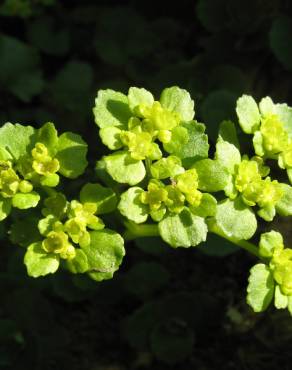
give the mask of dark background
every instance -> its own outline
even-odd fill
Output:
[[[292,103],[292,1],[247,0],[156,1],[32,0],[1,0],[0,6],[0,123],[8,121],[38,126],[52,120],[60,131],[70,130],[81,134],[89,144],[90,180],[92,180],[94,164],[103,152],[92,112],[97,89],[112,88],[126,92],[130,86],[142,86],[152,91],[157,98],[164,87],[177,85],[188,90],[195,100],[197,120],[206,123],[211,143],[216,139],[218,125],[222,119],[235,119],[235,101],[243,93],[252,94],[257,100],[269,94],[276,102]],[[0,370],[31,369],[111,370],[140,369],[162,370],[211,369],[291,369],[292,320],[287,312],[277,312],[272,308],[263,314],[254,314],[245,303],[246,286],[249,269],[255,261],[249,256],[217,238],[211,237],[203,247],[187,250],[173,250],[158,240],[142,240],[127,244],[127,254],[121,269],[112,280],[98,284],[83,276],[74,276],[61,272],[54,276],[35,280],[27,277],[22,260],[24,250],[12,244],[6,231],[9,225],[0,223]],[[277,225],[267,225],[282,230],[289,242],[289,219],[279,220]],[[73,193],[87,176],[67,190]]]

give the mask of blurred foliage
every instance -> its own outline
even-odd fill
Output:
[[[220,119],[228,117],[232,120],[236,98],[243,93],[251,94],[257,98],[268,95],[277,101],[292,104],[292,6],[289,0],[198,0],[185,0],[169,3],[149,1],[87,0],[3,0],[0,5],[0,120],[40,125],[47,121],[54,121],[60,131],[75,131],[81,134],[90,145],[90,163],[103,153],[93,121],[92,109],[96,92],[99,88],[110,88],[125,91],[131,86],[143,86],[158,94],[164,86],[177,85],[188,90],[201,108],[196,114],[207,126],[207,130],[214,141]],[[257,317],[241,301],[251,260],[229,244],[213,236],[197,251],[172,251],[155,238],[138,240],[128,245],[125,265],[114,280],[97,284],[86,278],[61,273],[51,278],[34,280],[26,277],[22,266],[23,249],[13,247],[5,234],[5,223],[0,224],[1,251],[0,268],[0,370],[16,370],[26,368],[37,370],[70,368],[74,370],[151,369],[259,369],[290,368],[291,358],[290,344],[292,339],[291,322],[286,313],[269,311],[266,316]],[[13,228],[25,227],[18,219]]]

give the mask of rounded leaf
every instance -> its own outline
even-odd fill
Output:
[[[146,172],[143,162],[140,160],[133,160],[127,152],[121,151],[104,157],[105,166],[107,171],[114,180],[120,183],[126,183],[130,185],[136,185],[145,178]]]
[[[96,214],[103,214],[112,212],[116,208],[117,204],[117,199],[116,195],[112,189],[104,187],[99,184],[88,183],[81,188],[80,197],[80,201],[83,203],[94,203],[97,207]]]
[[[141,202],[140,197],[144,190],[138,187],[132,187],[121,195],[121,199],[119,203],[118,208],[122,215],[126,217],[130,220],[138,224],[146,221],[148,217],[149,208]]]
[[[100,281],[106,279],[111,278],[113,274],[119,267],[125,254],[124,242],[121,236],[117,233],[111,230],[107,229],[102,229],[104,230],[90,232],[90,244],[81,248],[86,255],[88,262],[89,269],[88,272],[92,273],[95,280]]]
[[[44,276],[51,273],[55,273],[59,266],[59,257],[55,254],[48,253],[43,250],[41,242],[37,242],[30,245],[28,248],[24,257],[24,263],[27,269],[28,275],[32,277],[37,277]]]
[[[109,90],[100,90],[95,101],[95,106],[93,110],[96,124],[101,128],[109,126],[113,126],[122,127],[127,125],[128,121],[132,114],[129,108],[128,100],[127,96],[119,92],[113,90],[107,89]]]
[[[258,264],[254,266],[250,269],[249,283],[247,289],[247,303],[252,307],[255,312],[261,312],[265,310],[269,305],[274,295],[274,281],[273,276],[268,266],[264,264]]]
[[[187,248],[193,246],[195,246],[206,240],[207,232],[207,226],[203,218],[195,215],[191,213],[188,209],[184,209],[180,214],[171,214],[166,217],[161,221],[159,223],[159,232],[163,240],[171,246],[175,248],[179,247],[183,247]]]
[[[228,237],[232,237],[239,240],[247,240],[251,238],[254,234],[257,228],[257,222],[256,217],[252,211],[238,198],[234,201],[227,199],[217,205],[217,212],[215,218],[216,222],[219,227]]]
[[[190,94],[187,91],[176,86],[167,88],[162,91],[160,99],[161,105],[166,109],[170,111],[175,112],[179,114],[181,118],[181,120],[186,122],[192,120],[195,114],[194,107],[194,102],[191,98]]]

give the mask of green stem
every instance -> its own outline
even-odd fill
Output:
[[[263,259],[259,254],[259,250],[257,246],[245,240],[239,240],[233,237],[230,237],[223,232],[216,224],[217,223],[211,222],[213,223],[209,223],[208,227],[209,231],[227,240],[252,254],[261,260],[263,260]]]
[[[155,224],[147,224],[139,225],[132,222],[127,222],[127,221],[124,223],[126,227],[126,230],[123,236],[126,241],[133,240],[137,238],[144,237],[159,236],[158,226]]]
[[[150,159],[147,157],[146,156],[145,163],[147,176],[150,180],[152,176],[151,175],[151,167],[152,163],[151,159]]]

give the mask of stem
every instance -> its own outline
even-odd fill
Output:
[[[257,246],[245,240],[239,240],[233,237],[230,237],[223,232],[216,224],[215,222],[209,222],[208,226],[209,232],[211,232],[227,240],[243,249],[244,249],[261,260],[263,261],[263,258],[259,255],[259,251]]]
[[[159,236],[158,226],[155,224],[149,224],[139,225],[132,222],[127,222],[127,221],[123,224],[125,224],[127,230],[125,232],[123,236],[125,240],[130,241],[128,240],[133,240],[137,238],[144,237]]]
[[[151,166],[152,162],[150,158],[146,157],[145,162],[146,168],[146,172],[149,179],[151,179]]]

